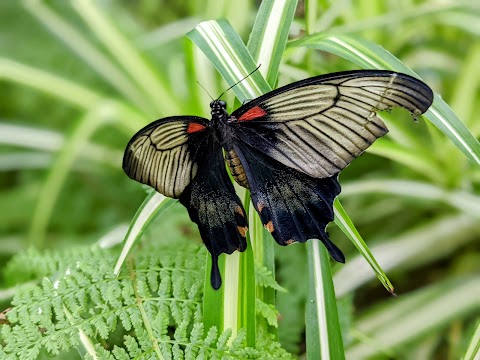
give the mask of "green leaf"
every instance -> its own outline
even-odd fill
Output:
[[[51,9],[44,2],[38,1],[25,1],[23,4],[25,8],[68,47],[81,58],[100,76],[113,86],[128,99],[130,99],[141,109],[148,109],[152,112],[151,104],[146,99],[143,93],[141,93],[132,80],[119,68],[115,62],[110,59],[101,51],[96,48],[92,42],[83,34]]]
[[[212,312],[218,312],[207,316],[209,325],[215,325],[220,329],[230,328],[234,330],[234,337],[239,327],[247,327],[247,342],[251,347],[255,340],[255,285],[253,251],[250,238],[256,236],[251,227],[247,237],[248,244],[247,249],[243,254],[231,254],[226,257],[224,279],[222,288],[223,298],[213,293],[211,288],[205,288],[206,299],[205,308]],[[229,84],[233,85],[250,73],[256,66],[246,47],[238,35],[226,21],[208,21],[200,24],[188,34],[189,38],[201,49]],[[259,72],[255,72],[232,88],[238,98],[242,101],[256,97],[271,89]],[[223,309],[223,316],[218,315],[219,307]]]
[[[257,66],[254,60],[239,36],[225,19],[219,21],[206,21],[201,23],[187,35],[202,51],[208,58],[231,87],[254,70]],[[251,99],[271,90],[271,88],[258,71],[256,71],[231,89],[241,102]]]
[[[435,260],[450,256],[456,249],[460,249],[463,245],[476,239],[478,219],[465,214],[457,214],[446,216],[439,216],[429,221],[422,222],[417,226],[392,238],[387,242],[377,243],[369,247],[383,266],[384,271],[398,271],[403,268],[408,268],[412,270]],[[360,287],[373,278],[374,274],[361,256],[352,258],[334,274],[335,288],[338,296],[342,296]]]
[[[259,9],[247,46],[248,50],[256,61],[261,66],[259,70],[260,72],[268,82],[269,88],[262,89],[265,93],[275,88],[278,75],[279,68],[287,41],[297,5],[297,0],[290,1],[263,1]],[[257,265],[262,265],[273,274],[275,273],[274,252],[275,243],[272,239],[272,237],[264,228],[252,204],[250,204],[249,209],[250,238],[255,250],[254,253]],[[275,292],[273,288],[265,288],[257,285],[256,294],[259,299],[268,304],[275,304]],[[262,94],[251,94],[251,99]],[[251,199],[247,191],[246,199]],[[249,200],[244,202],[249,204]]]
[[[474,333],[471,339],[463,360],[475,360],[479,358],[480,354],[480,322],[478,322],[478,324]]]
[[[358,340],[347,349],[347,358],[356,359],[368,358],[380,354],[388,354],[392,357],[397,357],[392,353],[392,349],[401,350],[407,344],[414,340],[420,339],[445,327],[453,321],[465,318],[480,310],[478,298],[471,295],[480,293],[480,278],[474,276],[457,278],[453,277],[445,281],[435,284],[411,294],[400,297],[372,309],[357,320],[353,326],[354,330],[351,335]]]
[[[96,2],[86,2],[81,1],[72,3],[73,7],[96,36],[124,70],[143,92],[143,96],[150,101],[151,106],[159,113],[168,114],[176,114],[181,107],[176,98],[172,96],[172,92],[165,80],[161,77],[160,73],[152,68],[133,45],[117,28],[104,11],[103,12]],[[164,99],[159,103],[158,98]]]
[[[275,87],[276,81],[281,60],[287,41],[292,22],[294,18],[294,14],[297,7],[297,0],[290,1],[262,1],[250,36],[247,48],[252,56],[261,67],[260,71],[271,87]]]
[[[325,247],[319,241],[311,240],[307,244],[308,248],[309,280],[310,285],[306,311],[306,327],[307,331],[306,336],[307,358],[312,359],[345,359],[343,343],[339,321],[335,294],[330,266],[330,257]]]
[[[346,234],[361,254],[369,264],[382,284],[390,293],[394,294],[394,290],[393,286],[385,273],[382,269],[356,229],[353,223],[348,216],[337,197],[334,203],[335,215],[335,222],[342,232]]]
[[[80,123],[74,129],[69,140],[65,142],[54,164],[50,170],[44,185],[39,195],[39,199],[37,203],[33,214],[29,236],[30,242],[33,246],[42,247],[51,215],[54,210],[55,204],[65,181],[74,163],[74,161],[85,146],[89,139],[99,127],[109,122],[113,121],[117,108],[106,102],[104,105],[93,109],[80,119]]]
[[[141,236],[154,219],[177,201],[177,200],[168,198],[161,194],[155,191],[151,191],[150,193],[140,206],[131,222],[127,233],[125,237],[125,243],[113,271],[115,275],[119,274],[122,266],[135,242],[140,239]]]

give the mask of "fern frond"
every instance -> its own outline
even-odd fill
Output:
[[[268,304],[264,302],[259,299],[256,299],[256,309],[257,313],[264,317],[267,321],[270,326],[278,327],[278,322],[277,320],[279,316],[279,313],[276,309],[272,304]]]
[[[276,340],[263,335],[257,342],[262,345],[254,349],[246,347],[245,332],[240,330],[237,336],[231,339],[232,331],[228,329],[219,334],[216,328],[203,329],[202,304],[204,271],[206,252],[205,248],[189,243],[174,244],[146,245],[127,264],[117,279],[112,272],[117,255],[115,251],[96,248],[78,248],[74,250],[52,250],[41,252],[30,250],[16,256],[7,267],[10,274],[14,274],[17,280],[27,281],[42,279],[40,284],[19,290],[12,302],[13,308],[7,314],[9,324],[1,325],[0,352],[3,359],[36,359],[42,354],[56,355],[81,347],[86,358],[109,359],[254,359],[276,359],[280,344],[270,344]],[[262,314],[268,317],[272,316],[268,307]]]
[[[269,287],[281,292],[287,292],[287,290],[278,284],[275,280],[275,278],[272,272],[265,266],[261,266],[261,267],[256,265],[255,270],[255,276],[257,285],[260,286],[265,287]]]

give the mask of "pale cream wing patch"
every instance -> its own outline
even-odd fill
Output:
[[[159,120],[148,125],[137,133],[130,141],[126,148],[123,161],[123,169],[129,177],[141,183],[151,186],[160,193],[168,197],[177,198],[181,195],[185,188],[195,176],[198,168],[196,155],[204,142],[200,137],[208,135],[206,131],[207,123],[205,119],[193,117],[173,117]]]

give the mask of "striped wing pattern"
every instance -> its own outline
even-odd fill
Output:
[[[401,106],[417,116],[426,111],[431,104],[433,97],[431,90],[424,83],[408,75],[385,71],[357,71],[340,73],[312,78],[280,88],[250,102],[233,113],[234,125],[239,140],[255,147],[285,165],[316,178],[328,177],[338,173],[377,139],[388,131],[381,119],[376,116],[377,111]]]
[[[123,168],[129,177],[141,183],[149,185],[165,196],[179,198],[185,188],[195,176],[198,170],[198,160],[196,155],[203,145],[207,132],[202,130],[206,129],[207,125],[206,119],[194,117],[171,117],[156,121],[142,129],[131,139],[126,149],[123,161]]]

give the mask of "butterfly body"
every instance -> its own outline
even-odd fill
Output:
[[[433,94],[429,87],[419,80],[407,75],[387,71],[365,70],[329,74],[304,80],[282,87],[248,102],[230,114],[226,111],[226,103],[218,99],[211,102],[211,120],[193,116],[175,116],[158,120],[148,125],[132,137],[125,151],[123,169],[132,179],[151,186],[164,195],[178,199],[187,209],[192,220],[198,225],[201,237],[212,256],[211,284],[216,290],[222,285],[218,266],[218,256],[223,253],[231,254],[234,250],[245,251],[247,223],[243,206],[235,191],[226,169],[225,162],[235,182],[250,190],[252,202],[265,227],[279,244],[283,245],[315,239],[321,240],[336,261],[344,262],[344,255],[329,239],[325,229],[328,223],[333,220],[333,200],[341,192],[337,179],[338,173],[388,130],[376,112],[402,106],[416,116],[426,111],[433,101]]]

